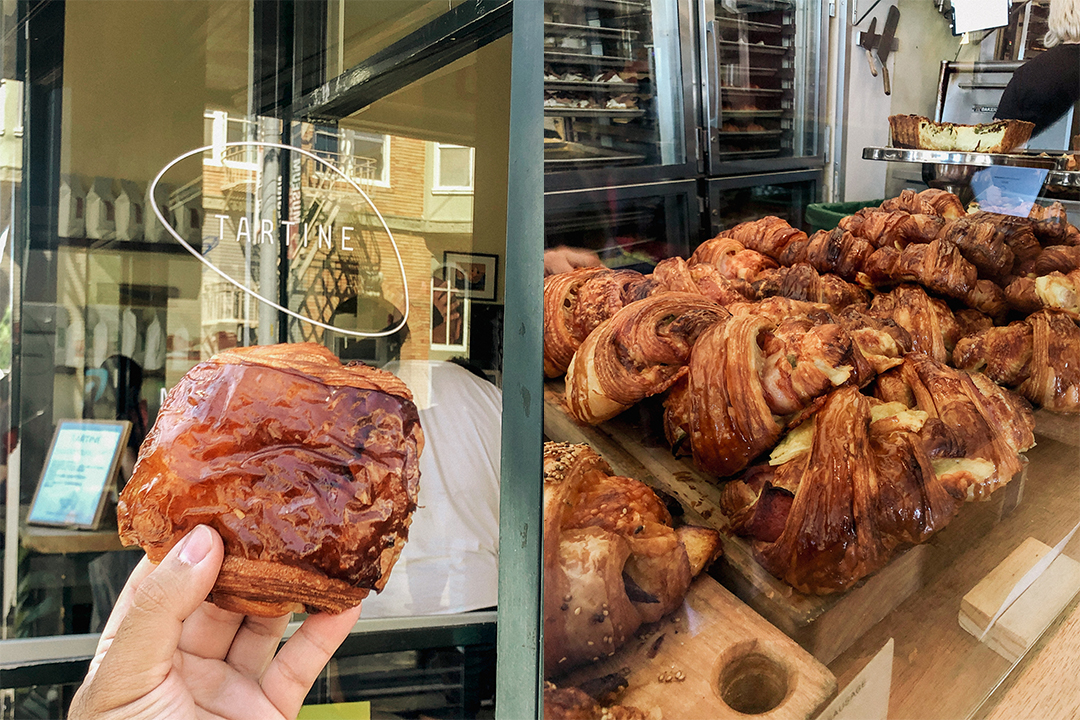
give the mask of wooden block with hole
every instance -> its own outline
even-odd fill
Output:
[[[985,630],[1016,584],[1039,560],[1051,552],[1051,547],[1030,536],[962,598],[958,621],[963,628],[1010,662],[1016,662],[1035,642],[1080,590],[1080,563],[1065,555],[1059,555],[1026,590],[997,620],[984,637]]]
[[[614,672],[625,676],[628,687],[615,699],[618,704],[638,707],[651,719],[710,718],[718,720],[735,720],[749,715],[766,720],[799,720],[813,718],[836,692],[836,680],[826,667],[707,575],[696,578],[681,607],[658,622],[644,627],[610,658],[577,669],[554,681],[560,686],[578,686]]]

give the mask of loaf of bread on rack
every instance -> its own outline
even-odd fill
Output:
[[[964,500],[978,499],[1011,479],[1022,466],[1021,452],[1034,445],[1032,416],[1025,402],[980,375],[961,373],[924,356],[912,354],[897,368],[881,377],[891,379],[891,398],[871,398],[849,384],[829,393],[816,413],[791,431],[775,448],[767,462],[753,467],[723,490],[722,504],[735,532],[752,538],[755,555],[767,570],[802,592],[821,594],[845,590],[886,563],[900,544],[923,542],[953,518]]]
[[[699,334],[708,327],[729,315],[723,307],[702,295],[682,292],[663,292],[625,306],[591,333],[577,350],[567,370],[565,394],[569,411],[578,421],[596,424],[615,416],[647,397],[663,392],[685,372],[691,349]]]
[[[737,314],[703,331],[692,351],[686,382],[673,390],[665,400],[665,431],[674,450],[691,454],[697,467],[721,478],[740,471],[778,440],[788,420],[832,388],[847,383],[861,385],[873,378],[874,370],[842,324],[826,309],[787,317],[778,322],[762,313]]]
[[[1001,120],[989,123],[971,125],[947,122],[934,122],[923,116],[915,115],[893,115],[889,119],[893,147],[960,152],[1008,153],[1026,145],[1034,128],[1034,123],[1018,120]]]
[[[960,340],[953,351],[953,362],[956,367],[971,371],[980,371],[999,384],[1013,389],[1034,404],[1055,412],[1074,414],[1080,413],[1080,328],[1070,316],[1053,310],[1042,310],[1004,327],[992,327]]]
[[[215,528],[224,542],[225,559],[209,599],[222,608],[250,615],[279,616],[291,612],[340,611],[358,605],[371,590],[382,590],[407,539],[412,513],[417,505],[419,458],[424,443],[417,410],[405,385],[390,373],[362,365],[344,366],[324,347],[313,342],[231,349],[195,366],[169,391],[118,502],[119,536],[125,545],[141,545],[153,562],[159,562],[179,539],[200,523]]]
[[[652,490],[638,480],[614,475],[609,465],[587,445],[545,443],[543,464],[544,618],[544,676],[555,677],[576,666],[611,655],[644,623],[656,621],[681,605],[692,579],[717,557],[721,550],[719,532],[695,526],[672,527],[670,512]]]

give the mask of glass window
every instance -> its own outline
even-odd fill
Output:
[[[474,149],[457,145],[452,145],[441,143],[435,143],[434,167],[435,181],[433,191],[437,193],[472,192],[473,182],[473,163]]]

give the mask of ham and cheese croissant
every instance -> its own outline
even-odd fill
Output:
[[[698,336],[704,329],[729,315],[723,307],[700,294],[664,292],[625,306],[591,333],[577,350],[567,370],[565,394],[569,411],[579,421],[596,424],[615,416],[647,397],[663,392],[685,372],[691,349]]]
[[[735,532],[752,537],[755,554],[763,567],[801,591],[818,594],[844,591],[885,564],[900,544],[923,542],[953,518],[964,500],[980,498],[1011,479],[1022,463],[1020,453],[1034,444],[1031,413],[1022,400],[997,387],[984,376],[963,374],[923,356],[911,355],[890,374],[900,400],[868,397],[849,385],[830,392],[816,414],[792,430],[774,450],[768,463],[752,468],[725,488],[721,502]]]
[[[546,677],[558,676],[572,667],[613,654],[643,623],[653,622],[680,606],[693,577],[720,553],[719,533],[711,529],[689,526],[673,529],[671,515],[653,491],[637,480],[613,475],[610,466],[588,446],[546,442],[544,449],[544,664]]]
[[[1005,327],[993,327],[959,340],[953,352],[953,362],[956,367],[972,371],[981,371],[997,383],[1013,389],[1033,403],[1055,412],[1080,414],[1080,329],[1069,315],[1049,310],[1041,310],[1020,321],[1016,321]]]
[[[720,322],[703,332],[692,351],[687,381],[674,388],[665,401],[665,431],[673,448],[691,453],[698,468],[721,477],[737,473],[776,442],[789,419],[833,387],[850,382],[859,385],[873,377],[873,370],[843,326],[829,312],[821,311],[788,317],[778,323],[763,314],[740,314]]]

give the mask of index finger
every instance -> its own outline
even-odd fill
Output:
[[[304,699],[315,680],[356,623],[361,611],[360,605],[338,614],[319,613],[308,617],[278,653],[262,677],[260,683],[266,696],[285,717],[294,717],[298,714]]]

